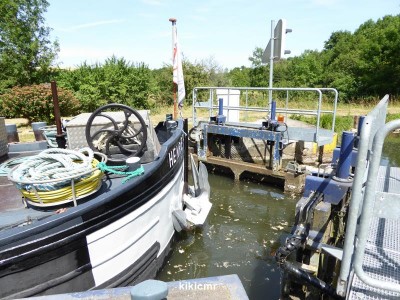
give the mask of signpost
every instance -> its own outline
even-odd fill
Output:
[[[292,32],[292,29],[288,29],[286,26],[286,19],[280,19],[275,27],[275,20],[271,20],[271,37],[269,42],[263,53],[262,60],[263,63],[268,63],[268,60],[270,65],[269,88],[273,88],[273,65],[274,61],[278,61],[282,59],[285,54],[290,54],[291,51],[285,49],[285,44],[286,34]],[[269,90],[269,106],[271,105],[272,97],[272,90]]]

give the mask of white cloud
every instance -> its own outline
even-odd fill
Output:
[[[81,24],[65,28],[57,28],[57,30],[64,32],[72,32],[80,30],[80,29],[91,28],[105,25],[122,23],[125,21],[121,19],[115,19],[113,20],[106,20],[88,23]]]

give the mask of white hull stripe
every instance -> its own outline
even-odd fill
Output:
[[[160,252],[167,246],[174,233],[171,213],[173,209],[182,208],[183,168],[183,164],[182,167],[172,180],[154,197],[137,209],[120,219],[97,231],[90,234],[86,237],[94,281],[96,286],[98,286],[122,273],[128,266],[133,264],[157,241],[160,245]]]

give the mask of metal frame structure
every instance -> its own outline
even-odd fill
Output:
[[[295,141],[302,141],[315,142],[320,146],[332,142],[334,131],[338,94],[337,90],[332,88],[261,88],[239,87],[228,87],[224,88],[216,87],[197,87],[193,89],[193,127],[200,127],[203,143],[197,142],[197,149],[200,160],[207,160],[208,134],[222,135],[228,137],[236,137],[256,139],[267,141],[270,156],[269,163],[269,168],[277,172],[281,167],[282,159],[283,139]],[[287,121],[291,114],[312,115],[316,115],[316,126],[311,128],[297,127],[289,126],[284,122],[284,130],[278,130],[277,127],[272,128],[261,124],[269,122],[261,122],[257,125],[244,122],[229,122],[229,110],[237,111],[252,112],[265,112],[269,117],[268,121],[276,122],[275,117],[275,113],[285,114]],[[286,99],[284,108],[276,108],[276,102],[269,99],[267,104],[262,107],[249,106],[248,101],[248,95],[249,91],[258,91],[259,92],[268,91],[270,95],[273,91],[286,92]],[[308,92],[317,94],[317,109],[312,110],[300,109],[294,109],[289,107],[289,92]],[[322,110],[323,92],[334,92],[333,106],[333,110]],[[320,128],[321,113],[333,114],[332,128],[328,130]],[[230,99],[237,90],[245,92],[245,105],[231,105]],[[209,120],[200,123],[197,113],[197,109],[204,109],[209,110]],[[201,102],[198,98],[199,91],[208,91],[209,96],[207,101]],[[217,105],[215,95],[218,95],[218,90],[222,90],[227,97],[224,104],[222,99],[218,99]],[[216,109],[218,109],[218,116],[213,116]],[[223,110],[227,111],[227,117],[223,116]],[[214,118],[217,123],[214,124],[209,121]],[[230,144],[228,140],[228,148]]]
[[[367,240],[371,243],[371,231],[370,226],[374,218],[381,218],[398,219],[398,215],[400,211],[400,206],[394,200],[399,196],[389,193],[380,191],[377,187],[379,183],[378,175],[379,171],[383,142],[387,135],[395,129],[400,128],[400,120],[396,120],[385,124],[389,96],[387,94],[380,102],[373,111],[366,116],[362,126],[358,148],[357,160],[348,217],[341,267],[337,288],[337,293],[342,296],[346,296],[355,276],[367,285],[372,287],[395,292],[400,292],[400,284],[381,280],[374,278],[367,274],[363,268],[364,259],[366,254]],[[378,202],[379,208],[378,210],[375,202]],[[354,272],[354,276],[350,275]]]
[[[267,88],[245,87],[194,87],[192,94],[192,99],[193,127],[198,126],[200,122],[197,113],[197,109],[205,109],[209,110],[209,117],[213,116],[214,110],[218,110],[219,106],[216,97],[216,89],[224,89],[228,91],[228,103],[224,103],[224,108],[228,111],[233,110],[247,112],[264,112],[270,115],[271,111],[271,101],[268,101],[265,106],[262,107],[248,106],[248,91],[266,91],[270,92],[277,91],[282,91],[286,92],[286,98],[285,107],[281,108],[277,107],[276,112],[285,115],[286,120],[290,114],[312,115],[316,116],[316,121],[315,128],[312,128],[312,141],[322,145],[327,143],[324,137],[325,132],[320,128],[321,114],[331,114],[333,117],[332,127],[329,131],[332,135],[328,140],[332,138],[334,130],[336,113],[338,98],[338,93],[336,89],[332,88]],[[316,110],[304,109],[296,109],[290,108],[289,102],[290,98],[290,92],[306,92],[315,93],[317,96],[318,105]],[[229,90],[239,90],[245,92],[245,105],[233,106],[231,105],[229,100],[230,96]],[[333,106],[333,110],[322,110],[323,94],[329,92],[334,93]],[[303,135],[305,129],[303,129],[290,135],[292,140],[300,140],[311,141]],[[199,91],[205,91],[209,90],[209,96],[207,101],[201,101],[197,96]]]

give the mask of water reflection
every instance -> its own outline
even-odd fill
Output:
[[[209,178],[212,191],[211,199],[213,206],[208,219],[202,230],[198,230],[193,234],[187,234],[181,235],[168,262],[157,278],[167,281],[232,274],[238,274],[250,299],[279,299],[280,285],[280,271],[275,262],[273,255],[279,245],[279,240],[282,233],[289,233],[294,220],[296,197],[284,194],[280,189],[255,183],[237,182],[225,177],[210,174]]]

